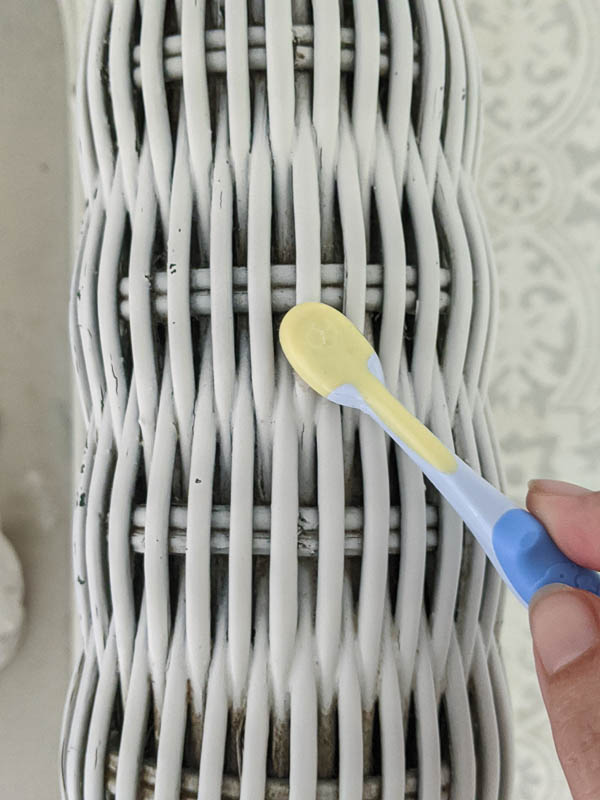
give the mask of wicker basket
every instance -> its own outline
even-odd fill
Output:
[[[321,400],[294,378],[276,342],[280,316],[296,302],[320,299],[344,311],[376,344],[389,386],[451,447],[495,484],[500,476],[486,400],[496,304],[495,279],[488,242],[473,191],[480,127],[479,75],[469,29],[460,0],[213,0],[95,0],[91,2],[78,79],[77,129],[86,206],[71,301],[72,345],[88,436],[73,519],[74,569],[83,651],[71,685],[63,728],[62,777],[64,798],[358,798],[509,798],[512,769],[509,703],[495,634],[501,600],[500,582],[458,517],[370,420]]]

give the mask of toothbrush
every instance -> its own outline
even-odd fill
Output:
[[[418,466],[462,518],[508,586],[526,607],[537,590],[550,583],[561,583],[600,595],[600,574],[573,563],[560,551],[540,522],[528,512],[518,507],[447,448],[434,434],[406,409],[385,387],[382,365],[373,348],[348,318],[330,306],[320,303],[310,302],[295,306],[286,314],[281,324],[279,335],[284,353],[297,374],[319,394],[340,405],[359,409],[373,418]]]

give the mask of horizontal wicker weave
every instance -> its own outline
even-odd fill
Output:
[[[281,314],[297,302],[320,299],[342,309],[376,344],[390,388],[475,468],[497,484],[499,475],[486,398],[496,303],[495,279],[487,239],[473,191],[480,125],[479,76],[468,24],[460,0],[138,0],[92,0],[78,80],[78,139],[86,204],[71,303],[72,346],[88,433],[74,515],[75,587],[84,648],[71,684],[62,731],[62,790],[68,800],[159,798],[391,798],[508,800],[512,769],[509,705],[496,635],[501,597],[499,581],[455,514],[371,421],[320,399],[293,377],[276,341]]]

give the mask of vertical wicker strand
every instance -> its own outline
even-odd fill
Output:
[[[335,0],[312,0],[314,27],[314,65],[312,118],[318,149],[318,156],[321,214],[321,241],[323,262],[327,263],[333,259],[336,238],[334,209],[335,205],[335,166],[337,154],[340,97],[341,27],[339,3]]]
[[[370,195],[372,187],[372,173],[375,144],[380,62],[380,24],[378,3],[374,0],[355,0],[353,4],[354,14],[355,58],[352,108],[352,125],[356,146],[365,229],[368,237],[370,210]]]
[[[210,231],[211,324],[215,404],[219,428],[219,439],[223,479],[231,473],[231,439],[230,424],[235,376],[234,316],[233,310],[232,267],[233,190],[228,155],[227,128],[227,109],[224,95],[219,103],[215,159],[212,193]]]
[[[411,13],[409,4],[387,0],[386,5],[390,28],[390,59],[388,87],[387,124],[390,135],[390,144],[393,154],[396,183],[401,193],[403,188],[406,163],[408,134],[410,123],[410,113],[414,74],[414,43]],[[403,198],[400,194],[399,201]]]
[[[149,661],[154,699],[155,731],[158,738],[165,695],[166,667],[171,627],[171,611],[170,607],[168,546],[169,516],[174,463],[177,439],[175,427],[172,422],[174,414],[171,374],[167,353],[163,375],[160,400],[156,426],[156,436],[148,478],[147,507],[145,527],[144,571],[147,600],[148,640]]]
[[[163,62],[163,27],[167,0],[154,0],[144,4],[142,19],[140,47],[140,61],[146,130],[162,226],[166,234],[168,228],[170,193],[173,159],[173,145],[168,111]]]
[[[132,237],[129,262],[129,307],[130,315],[129,330],[131,341],[132,360],[135,365],[136,387],[139,409],[139,422],[143,439],[145,467],[148,475],[154,445],[156,418],[158,407],[158,384],[156,358],[153,346],[154,338],[151,287],[153,277],[151,269],[157,211],[157,205],[152,182],[152,169],[148,143],[145,139],[142,148],[138,191],[132,227]]]
[[[272,179],[271,156],[267,137],[266,104],[266,87],[263,79],[255,83],[253,139],[250,161],[247,257],[248,255],[248,318],[251,362],[252,368],[252,387],[256,419],[258,452],[257,473],[259,492],[265,498],[270,496],[273,430],[273,413],[275,370],[275,359],[271,294],[271,272],[270,255],[271,245]]]
[[[116,446],[120,448],[123,422],[126,412],[128,389],[128,379],[122,347],[118,305],[118,283],[126,220],[126,210],[120,157],[118,158],[107,209],[106,222],[99,262],[97,294],[99,338],[104,370],[104,379]]]
[[[130,46],[136,6],[135,0],[113,0],[113,9],[109,42],[109,69],[111,104],[114,118],[118,152],[122,173],[122,179],[128,213],[132,216],[135,208],[139,157],[138,152],[138,135],[135,114],[133,81],[130,69]]]
[[[320,712],[319,722],[320,738],[319,759],[319,777],[335,776],[337,768],[335,762],[335,717],[334,694],[336,686],[336,676],[342,633],[342,599],[344,572],[345,521],[343,446],[340,408],[322,399],[317,406],[317,470],[319,539],[315,625],[315,642],[318,667]]]
[[[110,0],[98,0],[94,4],[94,10],[90,32],[90,41],[87,55],[88,59],[87,74],[87,94],[89,105],[91,126],[99,172],[99,188],[106,204],[110,196],[115,164],[115,156],[113,150],[112,137],[110,128],[108,110],[105,106],[104,67],[105,42],[110,25],[110,18],[112,7]]]
[[[279,360],[278,393],[275,408],[271,513],[271,544],[269,574],[269,626],[270,662],[274,709],[272,740],[272,759],[277,773],[288,774],[288,682],[296,636],[298,608],[297,587],[298,560],[297,554],[298,492],[298,446],[296,422],[291,391],[292,376],[290,368],[281,353]]]
[[[235,183],[237,226],[241,264],[245,262],[246,240],[245,233],[248,228],[248,164],[251,136],[251,109],[250,82],[248,58],[248,28],[246,0],[225,0],[225,26],[229,136]]]
[[[208,262],[211,195],[211,180],[213,152],[205,52],[205,25],[206,5],[205,0],[183,0],[181,14],[181,39],[183,82],[183,89],[190,155],[190,160],[195,202],[198,211],[201,255],[204,262]]]
[[[241,775],[240,800],[251,800],[265,796],[269,729],[269,714],[268,643],[267,621],[268,617],[267,582],[263,576],[258,583],[256,591],[254,647],[249,679],[246,716],[244,730],[244,756]]]
[[[115,466],[108,518],[108,560],[110,587],[115,629],[122,697],[124,702],[128,694],[130,676],[132,668],[136,619],[133,585],[133,568],[129,534],[131,521],[132,503],[139,466],[141,451],[139,439],[138,408],[135,386],[130,392],[123,430],[121,445]]]
[[[352,604],[352,592],[349,581],[346,577],[343,589],[343,638],[338,675],[339,764],[339,778],[340,796],[352,800],[361,800],[363,793],[364,756],[363,751],[363,720],[361,690],[356,658],[354,619]]]
[[[186,536],[186,645],[191,697],[191,724],[192,744],[197,758],[199,758],[204,715],[205,687],[210,661],[211,649],[211,600],[210,557],[211,517],[216,446],[216,424],[213,401],[212,357],[210,333],[207,331],[199,374],[199,381],[196,399],[192,443]]]
[[[147,723],[150,706],[150,695],[148,677],[149,670],[147,640],[146,599],[142,599],[135,641],[130,684],[125,705],[119,750],[119,755],[115,785],[115,796],[122,800],[137,800],[139,776],[146,741]]]
[[[222,785],[227,729],[227,669],[226,618],[225,603],[221,599],[217,613],[217,620],[211,665],[208,679],[206,696],[205,719],[198,779],[198,800],[206,798],[220,798]]]
[[[381,769],[382,785],[381,794],[382,800],[393,800],[398,797],[404,797],[406,784],[405,737],[403,719],[402,700],[397,662],[397,651],[395,646],[396,634],[393,630],[391,612],[387,603],[384,625],[383,646],[379,694],[379,718],[381,729]]]
[[[83,795],[86,800],[105,800],[106,795],[105,782],[105,767],[111,719],[118,686],[117,655],[114,620],[108,631],[105,648],[99,661],[99,676],[89,723],[83,777]]]
[[[175,418],[178,430],[179,444],[182,461],[184,486],[189,483],[195,385],[192,333],[190,310],[190,254],[192,219],[192,192],[189,174],[189,155],[183,105],[181,104],[174,166],[167,250],[167,304],[169,356],[172,374]]]
[[[298,127],[292,163],[292,191],[294,210],[294,226],[296,249],[296,302],[319,301],[321,297],[321,268],[320,215],[318,173],[314,140],[310,121],[306,81],[299,86],[298,117]],[[300,430],[300,501],[306,503],[314,502],[314,415],[316,394],[295,376],[295,397],[297,405]]]
[[[339,147],[336,176],[344,259],[344,288],[343,311],[360,330],[364,329],[365,313],[367,246],[362,211],[358,167],[345,99],[342,97],[339,134]],[[344,438],[344,455],[345,477],[347,490],[350,484],[358,417],[357,412],[351,409],[344,409],[342,413]]]
[[[283,263],[289,263],[293,253],[293,214],[291,184],[291,158],[294,135],[295,95],[294,88],[294,67],[292,37],[292,19],[291,0],[265,0],[264,8],[265,18],[267,87],[269,114],[269,135],[274,167],[274,212],[276,243]]]
[[[289,796],[290,800],[303,800],[308,797],[316,797],[317,789],[317,697],[314,666],[312,623],[313,614],[312,603],[312,571],[308,563],[304,563],[299,568],[298,580],[299,596],[299,618],[295,656],[290,676],[290,747]]]
[[[165,700],[163,709],[161,733],[157,752],[155,785],[154,796],[155,800],[179,800],[180,791],[186,719],[187,691],[187,673],[185,659],[185,603],[184,578],[179,581],[176,611],[165,678]]]
[[[232,719],[233,727],[232,733],[241,773],[241,739],[243,727],[243,704],[246,692],[251,651],[253,579],[252,548],[253,526],[254,448],[255,442],[250,375],[248,336],[245,328],[242,332],[240,351],[240,365],[232,419],[232,458],[229,544],[228,641],[228,651],[233,703]]]

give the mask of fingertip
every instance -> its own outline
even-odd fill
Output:
[[[540,602],[544,601],[549,596],[553,595],[558,592],[565,591],[575,591],[570,586],[560,583],[551,583],[543,586],[535,592],[529,603],[528,609],[530,620],[534,610]]]
[[[528,482],[529,493],[555,496],[572,497],[580,497],[592,493],[590,490],[577,484],[564,481],[549,479],[533,479]]]
[[[600,660],[600,598],[583,591],[560,585],[553,584],[545,587],[536,593],[530,604],[530,618],[536,667],[542,693],[552,727],[555,745],[574,798],[589,800],[600,797],[600,729],[597,724],[600,707],[596,701]]]
[[[531,480],[526,502],[528,510],[542,522],[557,545],[569,558],[582,566],[593,569],[600,569],[600,492],[594,492],[575,485],[554,481]]]
[[[534,596],[529,611],[531,629],[535,647],[547,675],[551,676],[568,666],[587,653],[600,646],[600,619],[591,597],[584,592],[559,584],[553,584],[545,587]]]

